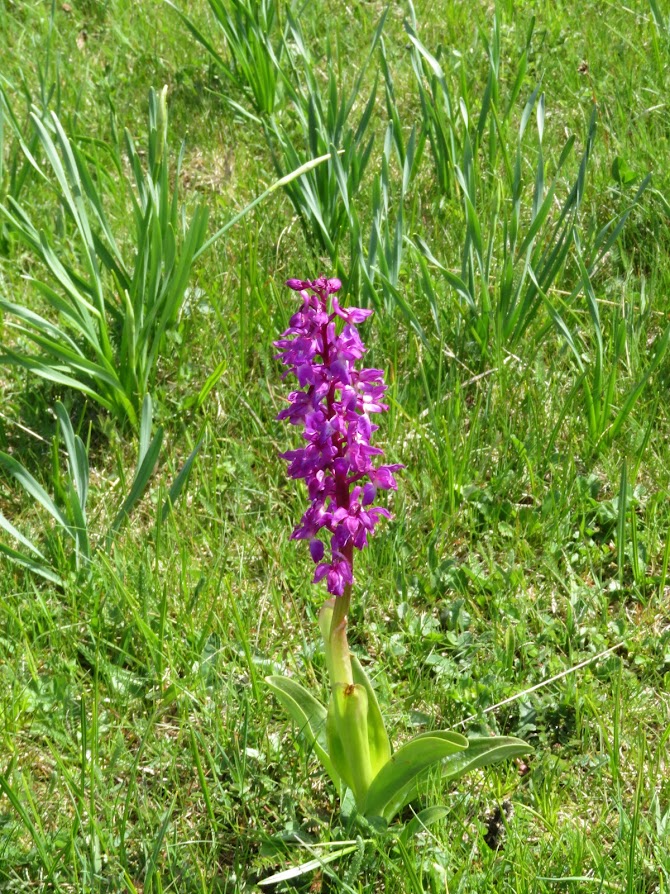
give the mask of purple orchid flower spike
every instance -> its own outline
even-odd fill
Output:
[[[371,316],[372,310],[342,307],[333,295],[341,289],[341,280],[322,276],[312,282],[290,278],[285,285],[298,293],[303,304],[290,320],[290,326],[274,344],[279,350],[277,357],[297,379],[300,389],[289,394],[289,404],[276,418],[304,427],[305,446],[283,453],[291,478],[305,478],[311,503],[291,538],[310,540],[310,555],[316,564],[314,583],[326,578],[328,591],[336,597],[345,596],[348,604],[353,578],[353,549],[363,550],[381,518],[391,518],[385,507],[373,506],[377,491],[397,488],[394,472],[402,468],[400,464],[378,465],[382,450],[371,446],[371,435],[378,427],[371,422],[370,415],[388,409],[382,401],[386,389],[382,370],[355,368],[366,351],[355,325]],[[330,557],[325,560],[325,546],[319,535],[323,532],[330,533]]]

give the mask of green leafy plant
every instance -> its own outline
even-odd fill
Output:
[[[233,85],[251,100],[256,115],[226,95],[227,103],[247,117],[258,122],[258,116],[272,115],[283,96],[281,69],[284,46],[281,36],[273,43],[274,32],[278,31],[279,15],[279,3],[275,0],[208,0],[219,32],[223,38],[228,52],[226,57],[216,46],[213,40],[170,0],[166,0],[177,12],[191,33],[205,49],[228,85]]]
[[[99,170],[94,172],[77,145],[68,138],[57,116],[52,113],[48,126],[33,114],[33,122],[48,162],[48,169],[31,159],[40,176],[52,185],[73,226],[77,246],[74,259],[32,220],[25,207],[10,197],[2,210],[17,237],[28,247],[50,275],[50,281],[33,279],[34,286],[56,316],[57,322],[6,299],[0,300],[0,307],[12,317],[15,335],[37,347],[39,354],[24,349],[20,344],[5,347],[2,362],[16,364],[52,381],[84,393],[122,421],[137,427],[143,399],[153,385],[158,361],[168,332],[176,325],[195,257],[206,237],[207,211],[199,205],[187,225],[178,194],[178,172],[173,186],[167,138],[166,90],[159,94],[151,90],[149,105],[149,137],[145,169],[131,136],[126,132],[126,151],[132,178],[126,176],[121,160],[112,150],[111,162],[131,196],[134,236],[130,251],[119,243],[104,209]]]
[[[9,139],[20,134],[20,126],[14,110],[5,90],[0,85],[0,199],[5,200],[7,195],[17,197],[30,169],[29,163],[22,155],[17,139]]]
[[[267,683],[300,732],[308,747],[313,750],[345,804],[348,790],[353,793],[355,809],[368,820],[390,823],[402,809],[420,794],[422,781],[437,768],[444,781],[456,779],[474,769],[528,753],[531,749],[526,743],[514,737],[467,737],[451,731],[426,732],[404,743],[395,752],[391,747],[375,692],[358,659],[348,652],[348,647],[332,628],[333,607],[332,600],[321,613],[321,624],[327,652],[336,649],[346,649],[352,672],[353,684],[331,680],[332,692],[327,708],[297,681],[274,675],[267,678]]]
[[[141,403],[154,386],[157,364],[178,321],[194,262],[218,239],[273,192],[308,174],[332,157],[328,153],[309,160],[276,181],[207,239],[207,211],[198,205],[188,223],[178,193],[180,154],[174,179],[169,168],[166,93],[151,91],[149,106],[149,139],[145,168],[130,134],[126,132],[126,150],[132,177],[126,175],[120,158],[109,148],[112,163],[131,197],[134,232],[130,250],[117,240],[105,211],[98,181],[105,178],[101,169],[92,170],[84,155],[68,137],[56,115],[50,117],[50,130],[35,114],[32,119],[55,182],[22,143],[32,167],[53,187],[75,229],[77,263],[70,260],[70,252],[34,224],[24,207],[11,197],[0,210],[21,242],[29,248],[51,276],[51,282],[30,278],[33,285],[55,316],[56,322],[22,305],[0,298],[0,306],[13,320],[10,325],[19,341],[5,345],[0,362],[22,367],[52,382],[80,391],[123,422],[139,427]],[[24,340],[38,349],[37,353],[23,347]]]
[[[398,289],[405,242],[405,219],[404,204],[416,157],[416,146],[412,135],[403,149],[403,174],[400,187],[393,190],[391,169],[394,140],[393,123],[388,124],[379,173],[374,176],[372,187],[370,233],[365,246],[361,222],[354,206],[350,209],[351,231],[351,271],[349,285],[352,290],[358,287],[362,296],[376,307],[403,306],[403,300]]]
[[[419,42],[414,17],[405,26],[413,48],[413,63],[421,98],[424,126],[433,150],[436,174],[445,195],[461,198],[464,225],[459,273],[437,259],[423,238],[416,238],[416,245],[431,265],[439,270],[453,294],[460,324],[458,334],[463,353],[475,353],[483,360],[500,363],[505,350],[514,350],[545,306],[559,330],[564,324],[549,295],[571,256],[596,130],[597,114],[594,106],[577,174],[562,201],[558,198],[564,172],[576,139],[571,135],[563,145],[549,181],[544,153],[545,121],[545,98],[538,85],[525,103],[520,117],[514,156],[508,150],[515,106],[524,82],[532,27],[507,98],[501,96],[499,73],[501,54],[500,25],[495,16],[490,40],[484,40],[489,62],[488,78],[479,113],[475,115],[465,81],[461,81],[458,101],[440,62]],[[629,206],[606,222],[595,234],[589,245],[589,273],[599,268],[650,181],[644,178]],[[536,122],[534,148],[529,137],[533,112]],[[577,286],[566,303],[575,298],[581,287]],[[498,166],[503,172],[499,178],[491,175]],[[528,176],[528,156],[535,157]]]
[[[287,56],[287,73],[285,79],[295,114],[295,122],[289,126],[272,119],[264,123],[266,137],[278,172],[284,174],[302,164],[311,157],[330,153],[329,163],[312,171],[309,175],[293,181],[285,189],[307,231],[329,255],[333,264],[337,266],[341,242],[352,227],[354,198],[360,189],[373,147],[374,137],[369,131],[378,86],[375,80],[356,125],[352,121],[365,73],[380,38],[386,16],[384,13],[378,25],[367,57],[350,92],[346,93],[328,56],[328,84],[323,88],[317,76],[315,61],[295,19],[289,15],[287,40],[292,50]]]

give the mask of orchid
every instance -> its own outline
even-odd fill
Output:
[[[306,481],[310,504],[292,534],[292,539],[309,541],[310,557],[316,565],[313,582],[325,580],[330,596],[318,615],[330,685],[330,695],[327,708],[294,679],[271,675],[266,682],[314,750],[340,794],[343,805],[353,803],[354,814],[386,824],[416,795],[418,782],[433,768],[439,765],[444,778],[454,778],[471,769],[531,751],[523,741],[510,737],[467,737],[451,731],[430,732],[415,737],[393,753],[375,691],[357,657],[348,650],[347,625],[354,580],[354,553],[364,549],[381,519],[392,517],[388,509],[375,504],[378,492],[398,489],[395,474],[403,465],[381,463],[383,451],[370,442],[377,427],[370,418],[387,410],[383,370],[358,366],[366,351],[356,327],[373,313],[363,308],[343,307],[335,296],[343,287],[339,279],[322,277],[312,280],[289,279],[286,285],[297,294],[301,303],[280,339],[274,343],[280,352],[275,356],[286,368],[282,377],[294,376],[300,387],[288,394],[288,405],[276,417],[302,429],[303,446],[280,454],[287,463],[289,477]]]
[[[359,308],[343,308],[333,295],[341,289],[340,279],[321,277],[313,281],[289,280],[287,286],[300,294],[301,308],[291,318],[289,327],[274,345],[280,349],[277,356],[288,369],[283,376],[294,375],[302,389],[289,393],[289,404],[276,418],[304,427],[306,446],[283,453],[291,478],[305,478],[311,503],[292,535],[293,539],[310,540],[310,554],[317,565],[314,582],[326,579],[329,592],[340,598],[353,583],[353,552],[364,548],[381,518],[391,518],[387,509],[373,505],[378,490],[398,489],[394,473],[403,467],[399,464],[383,465],[377,463],[383,452],[370,444],[372,433],[379,427],[371,422],[370,415],[383,412],[388,406],[381,401],[386,390],[381,369],[356,369],[366,350],[355,326],[369,317],[373,311]],[[330,533],[330,560],[324,561],[324,544],[317,536],[323,529]],[[341,331],[336,330],[338,318],[345,322]]]

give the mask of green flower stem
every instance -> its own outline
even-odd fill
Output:
[[[331,600],[334,604],[333,614],[331,626],[331,636],[334,629],[344,621],[345,625],[347,620],[350,606],[352,588],[350,584],[344,587],[344,594],[340,597],[335,597]]]
[[[323,606],[319,615],[319,624],[324,641],[327,667],[332,688],[337,683],[341,683],[347,686],[352,685],[354,681],[346,631],[348,610],[351,598],[351,587],[347,586],[342,597],[335,597],[328,600]]]

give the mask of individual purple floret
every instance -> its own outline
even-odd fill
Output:
[[[305,478],[311,503],[291,537],[310,540],[310,554],[317,565],[314,582],[326,579],[329,592],[341,597],[353,581],[353,548],[363,549],[381,517],[391,517],[386,509],[373,505],[377,490],[397,489],[394,474],[402,465],[375,465],[383,451],[370,445],[371,434],[379,427],[370,422],[370,415],[388,409],[382,400],[386,387],[381,369],[355,369],[366,350],[355,326],[372,314],[371,310],[341,307],[336,298],[329,297],[341,289],[339,279],[321,277],[314,281],[288,280],[286,285],[298,293],[303,304],[290,320],[290,326],[274,344],[280,351],[277,356],[288,369],[283,375],[295,374],[301,389],[288,394],[289,405],[276,417],[304,427],[306,446],[280,454],[289,462],[288,473],[292,478]],[[330,561],[324,561],[324,544],[317,536],[323,528],[330,532]]]

